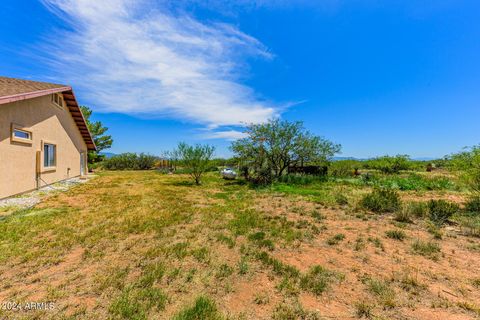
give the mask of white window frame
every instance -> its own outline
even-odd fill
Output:
[[[12,123],[11,126],[11,142],[20,143],[25,144],[32,145],[33,139],[33,135],[32,131],[25,127],[18,124]],[[17,137],[14,132],[21,132],[26,133],[30,136],[27,138]]]
[[[56,143],[49,141],[42,141],[41,157],[41,161],[43,172],[50,171],[55,171],[56,169],[58,158],[58,147]],[[53,153],[54,161],[54,165],[52,166],[45,166],[45,155],[46,157],[45,150],[45,145],[50,145],[54,146],[54,155]]]
[[[64,102],[63,95],[59,93],[56,93],[52,94],[52,103],[56,106],[62,109],[63,111],[64,107]]]

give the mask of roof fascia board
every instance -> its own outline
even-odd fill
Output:
[[[0,104],[4,104],[13,102],[18,101],[29,99],[46,95],[60,92],[72,90],[72,88],[67,86],[68,87],[62,87],[50,89],[35,91],[27,93],[23,93],[14,95],[0,97]]]

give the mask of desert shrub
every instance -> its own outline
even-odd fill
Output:
[[[460,216],[458,216],[454,219],[460,224],[460,226],[465,234],[470,236],[479,237],[480,237],[480,215],[476,214],[468,213]]]
[[[397,192],[393,190],[387,189],[375,189],[374,191],[366,195],[361,199],[360,204],[363,208],[377,213],[396,212],[401,206],[401,201],[399,196]]]
[[[394,217],[395,220],[399,222],[410,223],[412,222],[412,215],[408,207],[409,206],[402,206],[402,208],[396,211]]]
[[[330,175],[334,177],[339,178],[353,177],[355,172],[355,169],[359,169],[361,166],[361,162],[356,160],[342,160],[338,161],[334,161],[330,163],[328,171]]]
[[[479,214],[480,214],[480,196],[474,196],[469,199],[465,205],[465,210],[470,213]]]
[[[410,169],[410,159],[408,155],[398,155],[394,157],[386,156],[380,157],[366,161],[366,166],[369,168],[378,170],[386,174],[393,174],[398,173],[402,170],[406,170]]]
[[[340,233],[333,236],[328,239],[327,240],[327,244],[330,245],[335,245],[344,240],[345,239],[345,235]]]
[[[369,291],[377,297],[383,306],[387,308],[391,308],[395,307],[395,292],[393,288],[391,288],[388,282],[372,278],[367,280],[367,284]]]
[[[338,193],[336,194],[335,195],[335,200],[337,204],[342,206],[350,204],[349,203],[348,199],[344,194]]]
[[[442,226],[435,223],[429,220],[429,221],[426,222],[426,228],[429,233],[433,235],[434,239],[436,239],[441,240],[443,237],[443,232],[441,228]]]
[[[317,265],[311,268],[308,273],[301,277],[300,282],[300,287],[304,290],[308,291],[316,295],[320,295],[327,290],[331,282],[337,278],[337,274],[324,268],[324,267]]]
[[[361,183],[365,185],[377,185],[379,178],[377,175],[371,172],[367,172],[367,173],[361,175],[360,178]]]
[[[397,240],[402,241],[406,238],[406,235],[404,231],[400,230],[389,230],[385,232],[386,236],[389,238]]]
[[[434,260],[438,259],[438,255],[441,251],[441,250],[440,246],[436,243],[431,241],[427,242],[417,239],[412,244],[412,248],[414,253],[425,256]]]
[[[355,303],[355,313],[358,318],[368,318],[368,319],[372,318],[373,314],[373,310],[375,306],[374,304],[369,303],[365,301],[360,301]]]
[[[402,206],[402,208],[395,213],[394,219],[399,222],[411,223],[413,218],[422,218],[426,216],[427,214],[428,206],[427,208],[427,203],[421,202],[408,202]]]
[[[151,169],[154,165],[157,157],[143,153],[138,154],[136,153],[124,153],[122,154],[116,155],[102,162],[103,168],[107,170],[146,170]]]
[[[472,279],[472,281],[471,281],[473,286],[477,287],[475,288],[480,288],[480,278],[474,278],[476,279]]]
[[[427,203],[423,202],[408,202],[404,207],[409,213],[409,215],[413,217],[422,218],[426,216],[428,212],[428,207]]]
[[[457,204],[443,200],[430,200],[428,203],[428,211],[429,219],[435,224],[440,226],[447,222],[453,215],[459,211],[459,207]]]
[[[317,320],[321,319],[320,315],[317,312],[304,310],[304,309],[298,301],[293,303],[282,303],[276,306],[275,310],[273,311],[272,318],[274,320],[291,320],[295,319],[310,320]]]

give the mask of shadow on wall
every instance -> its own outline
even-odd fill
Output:
[[[0,143],[8,139],[11,144],[24,147],[31,147],[31,146],[15,142],[10,142],[11,130],[11,123],[16,123],[26,128],[30,128],[53,117],[56,117],[61,126],[75,146],[77,150],[82,151],[87,148],[83,143],[83,138],[76,124],[69,111],[64,109],[62,110],[55,106],[50,101],[50,95],[16,102],[4,105],[0,105]],[[44,137],[35,137],[36,132],[34,130],[33,134],[36,141],[40,140]],[[38,152],[39,148],[38,144],[34,146]]]

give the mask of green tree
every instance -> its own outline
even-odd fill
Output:
[[[111,135],[106,134],[108,128],[103,125],[99,120],[94,122],[90,120],[92,114],[92,110],[86,106],[80,106],[80,108],[86,121],[89,130],[91,134],[97,149],[96,151],[89,151],[88,155],[88,159],[89,163],[97,162],[103,159],[103,157],[99,155],[99,152],[103,150],[108,149],[112,146],[113,140]]]
[[[194,180],[197,185],[201,184],[201,177],[208,168],[213,155],[215,150],[214,146],[196,144],[195,146],[191,146],[185,143],[179,143],[178,148],[172,153],[177,155],[180,164],[185,167],[185,168]]]
[[[307,164],[314,165],[319,165],[324,164],[328,161],[337,153],[341,151],[341,146],[332,142],[317,136],[313,135],[305,129],[302,122],[290,122],[277,119],[272,119],[266,123],[249,125],[246,131],[247,137],[236,141],[232,143],[231,149],[243,165],[249,167],[258,178],[264,182],[268,182],[273,178],[277,178],[283,175],[288,167],[302,166]]]
[[[467,148],[462,152],[460,152],[449,157],[450,166],[454,169],[461,172],[461,176],[468,186],[476,193],[480,193],[480,145]]]

